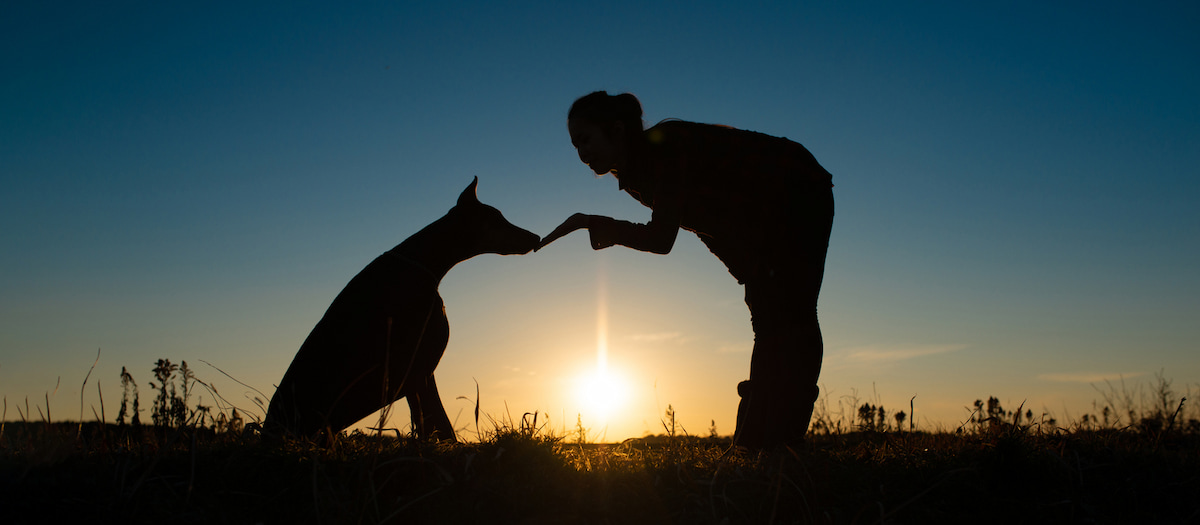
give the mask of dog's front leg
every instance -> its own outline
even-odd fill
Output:
[[[456,442],[455,432],[442,404],[434,378],[431,374],[425,380],[418,383],[407,395],[413,427],[420,439],[434,438],[440,441]]]

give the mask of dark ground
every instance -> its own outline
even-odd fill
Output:
[[[616,445],[575,444],[563,439],[504,429],[480,443],[446,446],[362,435],[341,439],[332,449],[294,442],[267,443],[256,436],[196,430],[142,428],[136,432],[98,425],[7,423],[0,437],[0,522],[11,524],[56,523],[419,523],[610,524],[641,523],[1200,523],[1200,436],[1194,433],[1104,430],[1037,433],[1035,429],[998,426],[961,434],[857,432],[812,436],[800,450],[722,457],[729,440],[663,436]]]

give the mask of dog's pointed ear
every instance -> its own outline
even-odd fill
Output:
[[[458,205],[462,205],[468,203],[478,203],[476,191],[477,189],[478,177],[476,176],[473,181],[460,195],[458,201]]]

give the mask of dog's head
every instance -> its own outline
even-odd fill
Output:
[[[474,179],[460,195],[456,205],[451,211],[459,216],[477,248],[477,253],[492,253],[504,255],[521,254],[527,253],[537,246],[540,240],[539,236],[512,224],[494,207],[481,203],[477,197],[478,176]]]

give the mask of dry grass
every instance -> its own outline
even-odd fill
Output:
[[[865,403],[841,417],[819,409],[816,428],[802,448],[754,455],[730,453],[728,438],[680,435],[669,411],[664,417],[665,434],[614,444],[587,443],[585,430],[557,436],[536,413],[486,420],[474,443],[438,444],[418,441],[406,435],[342,434],[329,446],[294,440],[267,440],[240,427],[229,406],[217,407],[216,415],[174,412],[174,425],[55,422],[46,414],[32,421],[27,403],[20,411],[21,420],[0,425],[0,495],[5,523],[46,523],[88,518],[92,522],[255,523],[714,523],[1193,523],[1200,518],[1200,435],[1183,399],[1175,399],[1162,377],[1150,404],[1111,407],[1109,422],[1089,416],[1066,425],[979,401],[980,410],[954,432],[916,432],[900,418]],[[167,396],[153,404],[171,411],[171,387],[163,383]]]

